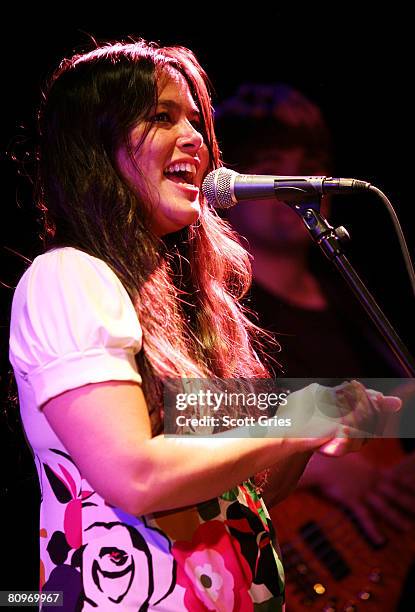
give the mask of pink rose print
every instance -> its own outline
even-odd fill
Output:
[[[43,463],[46,475],[56,498],[61,504],[66,504],[63,527],[68,546],[75,549],[82,545],[82,502],[93,495],[95,491],[83,491],[77,492],[77,486],[75,481],[71,474],[62,464],[58,464],[59,471]]]
[[[79,605],[80,610],[95,608],[107,612],[114,610],[130,610],[135,609],[139,612],[143,612],[149,608],[149,601],[154,592],[153,564],[147,544],[141,534],[132,527],[119,523],[96,523],[89,526],[84,533],[84,543],[77,560],[82,570],[83,591]]]
[[[230,534],[223,523],[219,521],[210,521],[200,525],[194,534],[192,541],[176,541],[171,549],[177,564],[177,583],[186,589],[184,600],[187,610],[194,612],[248,612],[253,611],[253,602],[249,594],[249,589],[252,582],[252,575],[248,564],[241,552],[239,543]]]

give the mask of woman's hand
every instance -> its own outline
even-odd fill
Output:
[[[365,388],[359,381],[352,380],[329,390],[332,404],[328,412],[325,412],[327,399],[327,388],[321,386],[316,394],[316,398],[328,418],[335,418],[338,422],[338,431],[332,440],[322,445],[318,450],[324,454],[334,456],[344,455],[349,452],[357,451],[374,435],[381,435],[390,415],[400,410],[402,403],[400,398],[393,396],[384,396],[381,392]],[[337,407],[332,411],[333,403]]]
[[[395,397],[385,396],[378,391],[368,390],[359,382],[351,381],[333,388],[325,387],[315,383],[291,395],[287,405],[283,411],[278,410],[278,415],[290,415],[299,435],[306,434],[314,436],[303,441],[309,444],[309,451],[304,451],[277,462],[268,470],[268,480],[264,493],[267,505],[271,506],[278,503],[292,491],[306,466],[313,450],[319,447],[320,453],[315,453],[312,460],[312,466],[320,459],[320,464],[329,468],[334,466],[331,459],[321,455],[345,455],[350,452],[359,450],[368,440],[364,433],[371,434],[380,432],[390,414],[396,412],[401,407],[401,400]],[[345,481],[338,482],[338,475],[334,472],[327,471],[326,488],[333,487],[340,497],[349,497],[343,487],[347,486]],[[369,464],[367,469],[362,471],[362,476],[372,477],[372,470]],[[307,481],[314,471],[312,467],[306,470],[303,480]],[[368,516],[365,523],[372,532],[376,531]],[[363,507],[359,506],[358,511],[363,518],[367,516]],[[355,479],[360,477],[357,473],[348,485],[353,489]],[[314,485],[321,486],[319,480],[315,478]],[[361,493],[357,486],[357,497]],[[343,465],[339,459],[339,467]]]

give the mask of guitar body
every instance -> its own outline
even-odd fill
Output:
[[[385,544],[377,548],[373,546],[351,516],[347,514],[333,502],[327,500],[307,489],[299,489],[271,510],[271,517],[278,533],[286,575],[287,612],[297,612],[309,609],[330,612],[341,610],[364,610],[368,612],[391,612],[397,609],[406,575],[415,559],[415,529],[405,532],[397,532],[379,517],[378,524],[387,539]],[[397,439],[375,440],[365,447],[364,454],[381,467],[400,462],[404,470],[405,459]]]

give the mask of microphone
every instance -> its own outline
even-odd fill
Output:
[[[355,179],[325,177],[327,176],[288,176],[254,175],[240,174],[232,170],[222,167],[209,173],[204,180],[202,186],[203,193],[210,205],[216,208],[230,208],[242,200],[275,198],[286,202],[299,202],[320,197],[327,193],[336,194],[351,193],[365,191],[371,187],[370,183]]]

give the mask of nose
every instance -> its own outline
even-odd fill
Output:
[[[202,147],[204,142],[202,134],[186,119],[181,123],[179,135],[177,139],[177,146],[182,149],[187,150],[198,151]]]

